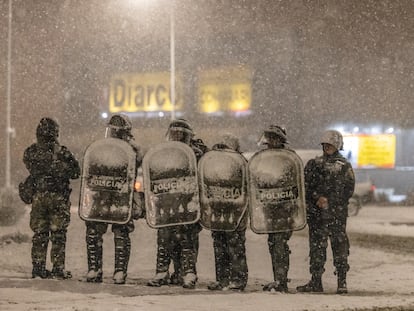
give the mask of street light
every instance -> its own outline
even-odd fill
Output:
[[[170,56],[170,91],[171,113],[171,120],[175,120],[176,110],[175,112],[176,100],[176,90],[175,67],[175,10],[174,12],[175,6],[175,0],[170,0]],[[138,2],[142,2],[142,0]]]
[[[170,83],[171,93],[170,97],[172,109],[171,114],[171,119],[174,120],[175,118],[175,90],[176,92],[175,83],[175,23],[174,0],[171,0],[170,17]]]
[[[12,28],[12,0],[9,0],[8,36],[7,74],[7,91],[6,126],[6,158],[5,187],[0,189],[0,225],[12,225],[16,223],[19,218],[23,215],[25,211],[24,206],[18,196],[17,190],[11,186],[11,136],[14,135],[14,128],[11,127],[10,114],[11,116],[11,62]]]
[[[10,175],[11,157],[10,153],[11,151],[11,136],[14,132],[14,130],[11,126],[11,62],[12,28],[11,30],[12,24],[12,0],[9,0],[9,5],[8,28],[8,48],[7,71],[7,97],[6,120],[6,162],[5,183],[5,187],[9,188],[11,184],[11,173]]]

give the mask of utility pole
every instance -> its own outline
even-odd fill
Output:
[[[11,53],[12,47],[11,49],[12,43],[12,0],[9,0],[9,7],[8,30],[8,50],[7,73],[7,100],[6,123],[6,168],[5,177],[6,175],[5,183],[5,187],[9,188],[11,184],[11,175],[10,171],[11,163],[11,136],[14,131],[11,127]]]

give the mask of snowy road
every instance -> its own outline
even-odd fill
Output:
[[[113,244],[111,230],[105,235],[104,256],[104,266],[105,280],[104,284],[90,284],[77,281],[86,273],[85,229],[74,208],[68,237],[67,254],[67,269],[72,271],[75,279],[68,281],[42,280],[30,280],[31,265],[30,260],[30,240],[22,243],[17,243],[6,236],[17,237],[23,241],[31,236],[27,215],[14,227],[0,227],[0,310],[202,310],[368,310],[394,310],[381,308],[392,307],[396,310],[414,310],[414,255],[414,207],[364,207],[358,216],[349,219],[349,229],[351,240],[350,270],[348,280],[349,295],[336,296],[336,279],[333,273],[332,261],[330,250],[324,280],[325,294],[297,294],[294,288],[308,280],[308,260],[307,229],[294,234],[289,244],[292,252],[291,259],[289,294],[261,292],[261,285],[271,280],[271,264],[267,248],[266,235],[257,235],[249,231],[247,235],[247,251],[249,270],[249,284],[245,293],[220,292],[216,294],[206,290],[206,284],[214,279],[212,242],[208,231],[203,230],[200,236],[200,251],[198,269],[200,281],[196,290],[187,290],[177,287],[150,288],[145,286],[146,280],[152,276],[155,264],[155,244],[156,232],[148,227],[143,220],[136,222],[136,231],[131,235],[133,247],[130,263],[128,285],[116,286],[110,283],[113,264]]]

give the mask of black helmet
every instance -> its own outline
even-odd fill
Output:
[[[227,133],[222,136],[220,142],[217,144],[226,148],[231,149],[235,151],[240,151],[240,143],[238,138],[234,135],[230,133]]]
[[[288,143],[286,129],[283,127],[276,125],[271,125],[266,129],[265,129],[259,141],[259,145],[268,145],[270,141],[277,140],[281,143],[283,144]]]
[[[194,136],[194,133],[192,128],[188,121],[184,119],[178,119],[171,121],[166,134],[167,140],[172,141],[180,141],[187,144],[190,144],[191,140]]]
[[[46,117],[45,117],[40,120],[40,121],[37,127],[36,132],[36,136],[38,140],[43,141],[56,141],[59,135],[59,127],[58,123],[54,120],[50,118]]]
[[[107,132],[106,136],[108,136],[116,138],[123,139],[132,137],[131,131],[132,129],[132,123],[129,118],[128,116],[121,114],[116,114],[111,117],[108,123],[107,128]]]

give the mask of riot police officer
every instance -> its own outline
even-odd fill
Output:
[[[292,235],[292,231],[285,231],[287,232],[269,233],[268,236],[268,246],[271,257],[274,281],[267,284],[263,287],[263,291],[269,291],[288,292],[288,279],[289,261],[290,251],[288,242]],[[289,146],[287,139],[286,129],[277,125],[270,125],[263,133],[259,141],[259,145],[264,145],[269,149],[284,149],[293,151]]]
[[[199,241],[199,234],[202,226],[198,223],[192,224],[178,225],[159,228],[157,232],[157,254],[156,273],[154,277],[148,281],[147,285],[157,287],[169,284],[176,284],[190,289],[194,288],[197,281],[196,263],[197,261]],[[184,119],[178,119],[171,122],[166,134],[167,141],[178,141],[189,145],[193,150],[196,156],[197,160],[203,155],[203,151],[206,147],[201,140],[194,140],[194,133],[192,128],[188,121]],[[173,261],[174,271],[170,278],[169,269],[169,265]]]
[[[355,183],[354,173],[351,165],[339,152],[343,147],[343,138],[341,133],[335,130],[329,130],[324,133],[320,142],[323,150],[323,155],[309,161],[305,167],[305,180],[307,211],[307,218],[309,227],[310,267],[311,279],[306,285],[296,287],[299,292],[323,292],[322,275],[325,269],[327,241],[329,236],[333,253],[333,260],[338,280],[337,294],[347,293],[346,276],[348,270],[349,242],[346,232],[346,226],[348,213],[347,209],[348,201],[353,194]]]
[[[248,278],[248,267],[246,257],[246,249],[245,249],[247,221],[247,213],[245,213],[235,231],[226,231],[212,230],[213,245],[215,258],[216,281],[209,284],[208,287],[209,290],[234,290],[243,291],[246,286]],[[236,152],[241,154],[239,139],[235,136],[231,134],[224,134],[220,142],[212,147],[212,150],[226,152]]]
[[[109,223],[92,221],[86,221],[86,239],[88,262],[88,272],[86,278],[86,282],[91,282],[98,283],[102,282],[103,272],[102,268],[103,262],[102,254],[103,252],[103,235],[107,230]],[[131,243],[129,235],[135,228],[132,218],[125,224],[112,223],[112,231],[114,235],[115,253],[115,264],[113,278],[114,284],[125,284],[127,275],[127,271],[131,248]],[[126,115],[116,114],[111,117],[108,123],[105,136],[123,140],[130,144],[136,153],[136,168],[142,165],[142,156],[139,148],[136,144],[133,136],[131,132],[132,128],[132,123]],[[134,220],[142,216],[133,212]]]
[[[77,179],[80,174],[80,168],[78,162],[72,153],[58,142],[59,132],[59,126],[57,122],[50,118],[45,117],[40,120],[36,130],[37,141],[24,151],[23,162],[30,173],[31,189],[27,189],[30,193],[28,202],[32,202],[32,209],[30,215],[30,226],[34,233],[32,240],[32,247],[31,254],[33,267],[32,278],[46,278],[50,277],[64,279],[71,277],[70,271],[65,271],[65,251],[67,230],[70,220],[70,195],[71,191],[70,184],[70,179]],[[46,269],[46,258],[49,239],[52,245],[50,254],[53,267],[51,273]]]

